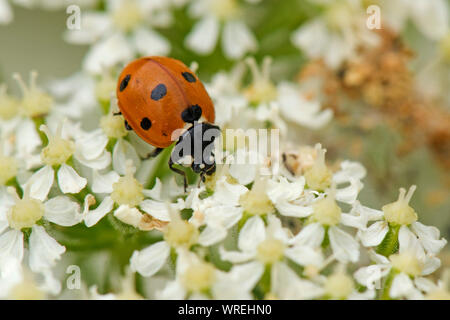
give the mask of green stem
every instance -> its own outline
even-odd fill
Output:
[[[100,101],[101,108],[103,115],[107,115],[109,111],[109,102],[107,103],[103,101],[101,103]]]
[[[389,225],[389,230],[381,244],[377,247],[376,252],[386,257],[388,257],[398,251],[398,234],[400,229],[400,225]]]
[[[159,156],[154,159],[150,160],[153,161],[157,161],[154,166],[145,186],[145,188],[152,188],[157,177],[161,178],[167,174],[168,172],[169,174],[168,165],[169,158],[170,156],[172,151],[172,147],[169,147],[164,150]]]
[[[21,187],[17,180],[17,176],[15,176],[6,183],[6,186],[10,186],[15,188],[18,195],[21,199],[23,196],[23,192]]]
[[[323,249],[327,249],[330,244],[330,241],[328,233],[329,227],[330,226],[324,226],[325,232],[324,238],[322,243],[321,246]]]
[[[385,281],[381,296],[381,299],[384,300],[391,300],[390,294],[390,291],[394,277],[395,277],[396,273],[393,269],[391,269]]]
[[[43,116],[33,117],[33,122],[34,122],[36,130],[39,135],[42,142],[42,145],[45,146],[48,144],[48,139],[45,133],[40,130],[40,126],[43,124],[45,124],[44,118]]]
[[[263,275],[262,275],[260,280],[253,291],[253,292],[258,299],[264,299],[267,294],[270,293],[271,289],[271,265],[267,264],[264,271]]]

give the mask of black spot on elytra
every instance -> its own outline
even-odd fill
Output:
[[[189,107],[182,111],[181,116],[183,121],[188,123],[192,123],[199,120],[202,114],[202,110],[200,106],[198,105],[193,105]]]
[[[149,118],[145,117],[141,120],[141,121],[140,125],[142,129],[147,130],[149,130],[151,128],[152,124],[151,120]]]
[[[167,92],[167,89],[165,85],[163,84],[159,84],[152,90],[151,95],[151,99],[155,100],[155,101],[159,100],[165,96]]]
[[[188,72],[182,72],[182,76],[183,76],[185,80],[192,83],[192,82],[196,82],[196,79],[193,74],[192,74]]]
[[[126,130],[130,130],[128,131],[134,130],[132,128],[126,120],[125,119],[124,123]]]
[[[119,90],[120,90],[121,93],[127,86],[131,77],[131,75],[129,74],[127,75],[126,75],[124,79],[121,81]]]

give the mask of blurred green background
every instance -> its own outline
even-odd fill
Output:
[[[12,92],[19,92],[15,81],[11,78],[12,73],[17,72],[26,78],[30,70],[35,69],[39,74],[38,82],[43,83],[49,80],[66,77],[79,70],[83,56],[86,54],[88,47],[71,45],[63,41],[62,36],[66,26],[66,20],[67,16],[64,11],[45,11],[37,9],[26,9],[22,7],[14,6],[14,19],[11,24],[4,26],[0,26],[0,77],[3,83],[5,81]]]

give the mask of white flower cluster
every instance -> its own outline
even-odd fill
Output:
[[[96,285],[86,283],[82,298],[119,299],[148,297],[160,299],[395,299],[450,298],[449,289],[443,281],[436,283],[427,277],[440,267],[438,254],[447,242],[435,227],[422,225],[409,203],[416,187],[400,190],[399,199],[376,210],[365,206],[358,201],[367,169],[357,162],[343,161],[337,169],[328,165],[322,145],[302,146],[288,135],[290,125],[319,130],[332,120],[333,111],[322,108],[320,98],[310,98],[305,87],[291,81],[273,82],[270,76],[271,58],[265,58],[260,69],[253,58],[241,59],[259,47],[256,37],[244,20],[242,5],[234,0],[151,1],[135,0],[107,0],[103,9],[85,12],[81,30],[66,31],[65,39],[72,43],[91,45],[80,72],[67,79],[53,82],[46,91],[36,85],[37,73],[31,72],[29,85],[18,75],[14,76],[23,92],[21,98],[12,96],[3,84],[0,88],[0,298],[50,298],[72,294],[64,285],[59,271],[65,257],[83,241],[88,253],[95,255],[98,238],[70,239],[69,230],[97,233],[109,232],[124,248],[127,273],[116,291],[99,293]],[[206,87],[214,102],[217,123],[222,129],[279,128],[282,138],[280,149],[269,155],[260,154],[261,164],[223,164],[201,184],[191,184],[186,195],[167,169],[167,152],[158,158],[147,160],[146,156],[152,148],[126,129],[115,98],[116,77],[121,66],[137,56],[170,54],[172,45],[165,33],[174,23],[174,11],[183,7],[195,22],[183,40],[186,48],[203,56],[214,52],[220,37],[223,53],[228,59],[239,60],[232,71],[216,73]],[[334,69],[355,53],[361,41],[377,41],[360,22],[360,1],[319,1],[326,9],[324,14],[301,26],[292,36],[293,42],[311,58],[320,57]],[[0,0],[0,23],[10,23],[13,14],[7,1]],[[234,145],[224,136],[227,153],[250,155],[244,145]],[[414,9],[410,15],[427,36],[436,30],[425,25]],[[15,1],[23,5],[40,5],[51,8],[61,1]],[[136,290],[134,274],[149,278],[145,290]],[[152,238],[137,243],[126,238],[129,234]],[[248,84],[243,80],[247,65],[254,79]],[[81,5],[90,6],[97,1],[79,1]],[[256,6],[256,1],[246,1],[245,6]],[[282,159],[280,167],[273,165]]]

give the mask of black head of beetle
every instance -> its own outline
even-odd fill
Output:
[[[203,181],[205,175],[210,175],[214,173],[216,169],[216,165],[214,151],[214,141],[221,136],[220,128],[216,125],[205,122],[194,122],[193,125],[180,136],[172,152],[169,162],[169,166],[172,170],[185,176],[185,173],[181,170],[173,167],[173,164],[178,164],[191,167],[194,172],[200,174]]]

